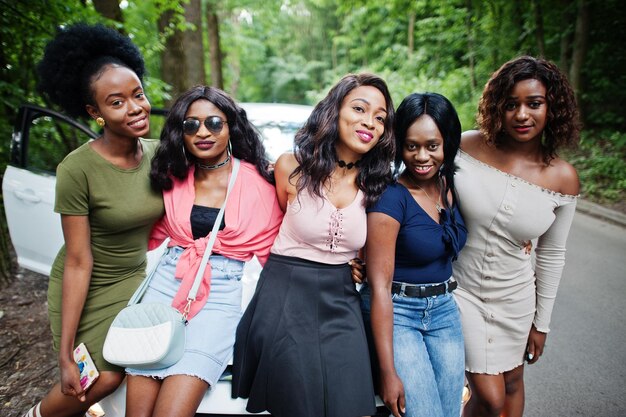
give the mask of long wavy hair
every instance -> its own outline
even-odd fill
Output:
[[[546,166],[557,156],[557,151],[561,146],[573,146],[579,141],[580,129],[579,114],[573,90],[566,77],[553,62],[529,56],[521,56],[505,63],[491,76],[484,89],[482,97],[479,102],[477,121],[481,132],[487,141],[498,146],[502,143],[506,135],[503,128],[503,120],[505,113],[505,106],[509,96],[516,83],[524,80],[533,79],[540,81],[546,89],[547,113],[547,120],[543,135],[541,152]]]
[[[295,135],[295,157],[299,165],[289,178],[293,178],[300,175],[296,185],[298,192],[305,190],[322,199],[322,188],[335,168],[337,159],[335,145],[339,138],[339,113],[345,97],[353,90],[361,86],[372,86],[379,90],[385,98],[387,115],[384,125],[384,133],[374,147],[361,158],[357,180],[357,185],[365,194],[365,206],[370,207],[377,201],[391,179],[391,164],[395,149],[395,143],[393,139],[393,128],[394,110],[393,103],[386,84],[382,78],[372,74],[363,73],[346,75],[332,88],[324,99],[317,104],[304,126]]]
[[[172,178],[183,179],[187,177],[190,165],[196,163],[196,158],[189,152],[184,152],[184,141],[183,122],[191,104],[198,100],[206,100],[212,103],[226,115],[230,136],[229,140],[232,147],[232,156],[255,165],[259,174],[269,182],[273,184],[273,178],[268,169],[269,162],[265,154],[265,149],[257,132],[249,121],[245,111],[239,106],[223,91],[214,87],[202,86],[195,86],[181,95],[173,105],[168,114],[160,138],[160,145],[152,161],[150,177],[152,187],[158,191],[171,189],[173,184]]]
[[[460,146],[461,136],[461,124],[457,113],[452,103],[445,96],[435,93],[413,93],[405,98],[396,111],[394,129],[396,144],[396,150],[394,162],[395,175],[399,175],[403,160],[403,152],[405,144],[407,130],[416,120],[425,115],[430,116],[438,128],[443,138],[444,159],[438,173],[440,183],[441,199],[446,208],[450,208],[447,196],[450,191],[453,198],[453,205],[458,203],[454,182],[455,167],[454,160]]]

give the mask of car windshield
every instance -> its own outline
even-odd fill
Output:
[[[262,136],[268,159],[273,162],[283,153],[293,150],[293,143],[296,132],[301,128],[309,116],[313,108],[312,106],[290,104],[270,103],[241,103],[247,114],[250,121],[256,128]]]
[[[289,122],[253,122],[255,126],[259,131],[262,136],[267,156],[272,161],[276,161],[282,153],[293,150],[293,143],[296,132],[301,127],[301,123]]]

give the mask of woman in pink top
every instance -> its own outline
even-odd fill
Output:
[[[267,263],[261,275],[256,292],[237,329],[233,375],[233,397],[249,398],[246,410],[253,412],[269,411],[276,417],[311,416],[353,417],[373,414],[376,410],[367,343],[360,310],[360,297],[351,278],[349,262],[364,244],[366,237],[366,207],[375,203],[390,180],[391,160],[395,152],[392,133],[393,105],[385,82],[375,75],[361,74],[345,76],[315,108],[305,125],[296,135],[295,152],[282,155],[277,161],[275,171],[278,200],[286,214]]]
[[[194,279],[219,210],[224,202],[234,157],[241,160],[236,180],[226,203],[225,213],[195,302],[191,305],[184,354],[180,361],[165,369],[127,369],[128,379],[126,416],[194,416],[207,388],[215,384],[232,356],[236,326],[241,316],[241,280],[244,264],[255,255],[264,264],[283,217],[269,173],[263,145],[243,110],[223,91],[210,87],[198,86],[184,93],[174,104],[168,116],[161,137],[161,143],[152,164],[151,179],[154,188],[163,192],[166,216],[154,227],[149,248],[156,248],[166,238],[171,238],[142,302],[161,302],[171,304],[182,312],[186,303],[186,297]]]

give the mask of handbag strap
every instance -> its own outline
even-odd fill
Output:
[[[130,299],[127,304],[127,307],[138,303],[143,296],[149,285],[150,281],[151,281],[158,266],[160,260],[157,260],[151,270],[146,276],[143,280]]]
[[[203,278],[207,263],[212,251],[217,235],[218,230],[224,216],[225,208],[229,195],[234,185],[238,173],[240,161],[236,158],[233,158],[233,163],[231,175],[227,190],[226,196],[223,204],[216,218],[212,231],[210,235],[198,270],[193,284],[187,297],[187,304],[183,313],[184,316],[189,313],[189,310],[193,301],[194,301]]]
[[[206,266],[216,239],[217,233],[222,222],[228,197],[234,185],[238,172],[240,163],[239,159],[233,157],[232,160],[233,161],[231,174],[225,199],[216,218],[213,228],[211,232],[197,273],[192,286],[187,297],[187,303],[183,312],[185,320],[189,313],[191,304],[195,299],[203,277]],[[159,263],[157,261],[150,272],[142,282],[128,302],[128,306],[136,304],[140,301],[148,287],[150,282],[154,276]]]

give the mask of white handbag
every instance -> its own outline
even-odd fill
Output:
[[[153,276],[156,268],[146,277],[129,301],[127,306],[117,314],[108,331],[103,348],[103,356],[106,361],[119,366],[143,369],[160,369],[168,367],[179,361],[184,352],[187,317],[198,290],[220,226],[223,218],[227,199],[234,184],[239,168],[239,159],[233,158],[233,166],[225,200],[217,216],[198,271],[193,284],[188,294],[186,307],[182,313],[171,306],[160,303],[139,303]]]

